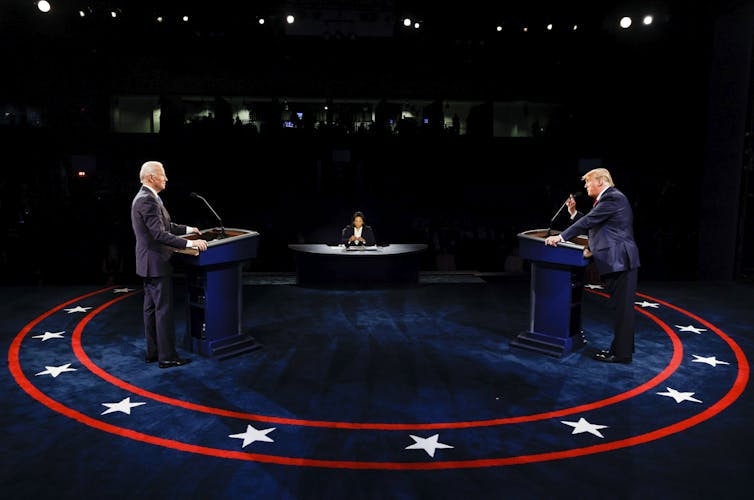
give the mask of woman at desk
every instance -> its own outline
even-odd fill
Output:
[[[352,217],[352,223],[347,226],[342,230],[341,239],[341,243],[348,247],[351,246],[374,246],[376,242],[373,231],[370,226],[364,224],[364,214],[358,210]]]

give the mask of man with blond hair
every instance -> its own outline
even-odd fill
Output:
[[[610,295],[609,305],[613,312],[613,339],[610,348],[595,353],[593,357],[597,360],[612,363],[631,363],[634,350],[635,313],[634,308],[638,269],[640,265],[639,253],[633,232],[633,215],[631,206],[625,195],[615,187],[610,172],[604,168],[597,168],[588,172],[582,177],[588,196],[595,199],[592,209],[586,214],[577,211],[574,198],[570,197],[567,202],[568,209],[574,222],[566,229],[559,234],[546,238],[545,244],[553,246],[582,234],[588,234],[590,250],[602,282]]]
[[[160,192],[165,189],[168,180],[163,166],[160,162],[148,161],[142,165],[139,176],[142,185],[132,202],[131,213],[132,226],[136,240],[136,273],[144,279],[144,303],[143,310],[146,344],[145,362],[149,363],[157,361],[160,368],[168,368],[184,365],[191,360],[179,358],[176,348],[176,338],[173,317],[173,291],[171,258],[175,249],[196,248],[200,251],[207,250],[207,242],[202,239],[191,240],[179,237],[178,235],[201,234],[198,228],[173,223],[159,196]]]

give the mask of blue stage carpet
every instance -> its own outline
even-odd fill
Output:
[[[0,476],[4,498],[212,498],[316,499],[681,498],[751,498],[754,487],[754,407],[748,367],[753,354],[754,288],[744,283],[639,283],[636,354],[631,365],[608,365],[591,360],[591,353],[610,344],[610,318],[599,290],[585,294],[583,314],[588,346],[559,359],[508,345],[527,326],[529,293],[527,280],[431,279],[416,287],[366,290],[334,290],[297,287],[285,279],[263,280],[250,276],[244,289],[244,327],[263,348],[221,362],[182,351],[193,363],[166,371],[143,361],[140,289],[85,287],[0,287],[2,343],[8,365],[2,372],[3,461]],[[181,292],[176,304],[179,339],[186,325]]]

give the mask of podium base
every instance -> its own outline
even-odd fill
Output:
[[[251,335],[239,334],[212,341],[193,338],[184,339],[184,346],[192,352],[197,353],[203,356],[222,360],[237,356],[263,347]]]
[[[556,337],[535,332],[523,332],[510,342],[511,346],[539,352],[556,357],[560,357],[581,347],[588,342],[582,332],[567,338]]]

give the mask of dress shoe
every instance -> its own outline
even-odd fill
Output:
[[[180,366],[187,364],[192,360],[188,359],[179,359],[181,358],[173,360],[159,361],[159,368],[163,369],[168,368]]]
[[[158,361],[158,357],[156,356],[145,356],[145,362],[148,363],[152,363]]]
[[[594,354],[593,359],[604,362],[610,363],[614,363],[629,364],[633,361],[631,356],[621,357],[607,351],[601,351]]]

